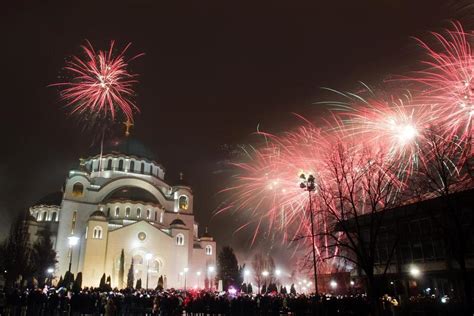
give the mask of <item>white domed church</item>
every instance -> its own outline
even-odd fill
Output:
[[[145,288],[148,274],[149,288],[156,288],[159,276],[163,277],[165,287],[183,288],[186,281],[188,287],[203,287],[209,267],[216,265],[216,243],[208,233],[200,234],[194,218],[193,195],[191,188],[183,182],[173,186],[165,182],[165,169],[155,159],[154,155],[141,143],[126,133],[125,137],[113,141],[97,153],[85,159],[81,159],[79,168],[70,171],[65,183],[63,192],[50,194],[30,208],[30,233],[46,228],[51,230],[58,261],[56,275],[62,275],[70,269],[72,273],[83,272],[83,286],[98,286],[102,275],[111,276],[111,286],[121,288],[126,286],[127,275],[133,259],[134,269],[134,280],[141,279]],[[125,270],[123,284],[119,284],[120,258],[123,249],[125,257]]]

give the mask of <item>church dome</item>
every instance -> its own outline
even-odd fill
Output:
[[[98,210],[94,211],[90,216],[91,217],[99,217],[106,218],[106,216],[102,211]]]
[[[56,192],[55,192],[48,194],[32,205],[35,206],[44,205],[51,206],[60,206],[63,198],[63,192],[59,191],[58,191]]]
[[[170,225],[171,226],[185,226],[185,223],[180,219],[176,219],[172,221]]]
[[[124,155],[129,156],[133,156],[139,158],[144,158],[151,161],[156,161],[156,157],[154,153],[140,141],[132,137],[128,136],[124,136],[122,137],[114,138],[108,141],[104,142],[102,153],[103,155],[112,154]],[[100,144],[98,148],[94,148],[93,156],[100,154]]]
[[[160,204],[157,198],[153,194],[146,190],[138,187],[123,187],[114,191],[107,196],[102,202],[105,203],[117,201],[132,201],[148,203],[156,204]]]

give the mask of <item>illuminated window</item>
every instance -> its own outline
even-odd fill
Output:
[[[83,184],[79,182],[78,182],[73,185],[73,189],[72,192],[73,196],[78,197],[83,196],[83,192],[84,188]]]
[[[160,214],[160,223],[163,223],[163,217],[164,213],[162,211]]]
[[[137,218],[140,218],[141,216],[141,209],[139,208],[137,208]]]
[[[183,210],[187,210],[188,208],[188,197],[184,195],[183,195],[179,197],[179,209]]]
[[[207,245],[205,248],[205,251],[206,255],[212,255],[212,247],[211,245]]]
[[[151,212],[149,208],[147,211],[147,219],[150,219],[151,217]]]
[[[77,211],[74,211],[73,213],[71,227],[71,234],[74,234],[75,224],[76,226]]]
[[[127,207],[126,210],[126,217],[129,217],[130,215],[130,207]]]
[[[176,237],[176,244],[180,246],[183,246],[184,244],[184,235],[182,234],[178,234]]]
[[[93,239],[102,239],[102,231],[103,233],[102,227],[98,226],[96,226],[95,228],[94,226],[93,233]]]
[[[118,217],[120,213],[120,211],[119,207],[116,207],[115,212],[115,216]]]

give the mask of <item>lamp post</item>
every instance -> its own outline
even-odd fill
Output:
[[[311,227],[312,249],[314,280],[315,290],[315,294],[318,295],[317,271],[316,251],[315,246],[314,222],[313,208],[312,203],[312,197],[311,193],[315,191],[316,188],[315,183],[315,178],[311,173],[307,176],[303,173],[299,176],[302,181],[300,184],[300,188],[301,188],[308,192],[309,198],[309,208]]]
[[[78,244],[79,240],[79,237],[75,236],[69,236],[68,238],[68,242],[70,249],[70,257],[68,271],[71,272],[72,260],[73,251],[73,247]]]
[[[189,270],[186,266],[183,271],[184,271],[184,290],[186,293],[186,284],[187,280],[186,276],[187,278],[187,273]]]
[[[215,267],[213,266],[209,266],[208,269],[208,274],[210,286],[211,291],[213,290],[213,286],[214,286],[212,279],[212,274],[215,270]]]
[[[200,280],[201,272],[202,271],[198,271],[196,272],[197,278],[197,285],[199,289],[199,287],[200,281],[199,283]]]
[[[247,269],[245,269],[244,272],[244,282],[248,282],[248,276],[250,275],[250,271]]]
[[[148,288],[149,276],[149,262],[152,257],[152,254],[151,253],[147,253],[145,257],[146,257],[147,262],[147,266],[146,281],[146,289],[148,290],[149,286]]]
[[[52,275],[54,271],[54,269],[53,268],[49,268],[48,267],[47,272],[49,276],[49,285],[52,286]]]

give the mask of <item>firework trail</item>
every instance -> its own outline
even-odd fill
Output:
[[[84,58],[77,56],[73,56],[66,64],[64,69],[68,74],[69,80],[50,85],[60,87],[60,99],[66,102],[66,106],[71,108],[71,114],[79,114],[84,117],[93,121],[103,118],[115,120],[118,115],[123,115],[126,120],[133,121],[133,112],[139,110],[132,100],[134,93],[133,87],[137,82],[135,74],[131,74],[128,70],[128,63],[132,60],[144,54],[140,54],[130,59],[125,59],[125,54],[130,45],[130,43],[118,54],[114,56],[114,41],[112,41],[108,50],[104,51],[100,50],[96,51],[88,40],[86,44],[81,46],[85,55]]]

